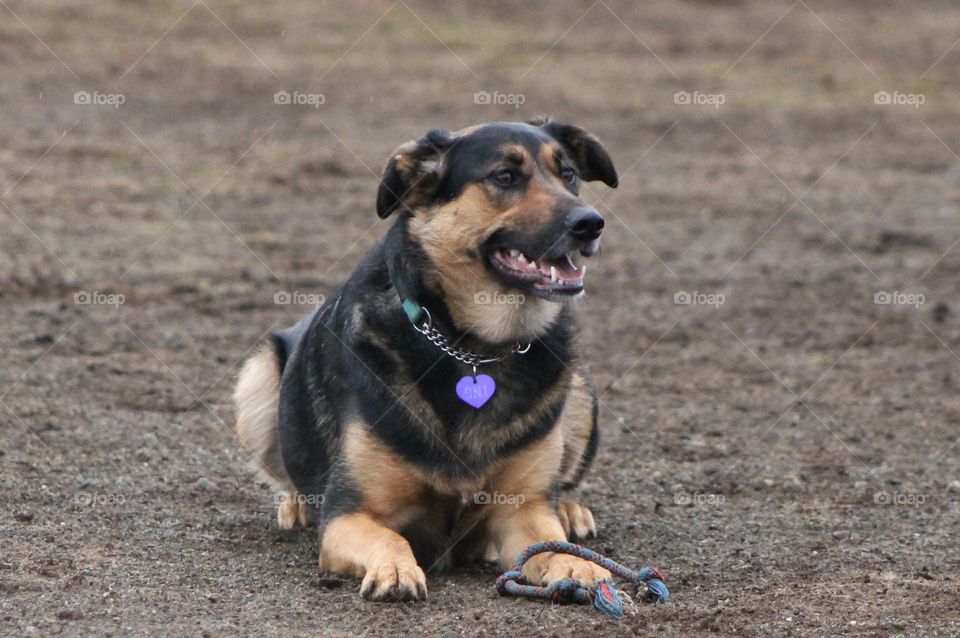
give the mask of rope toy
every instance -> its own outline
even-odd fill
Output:
[[[527,581],[522,572],[523,565],[535,555],[546,552],[569,554],[592,562],[605,568],[617,576],[632,583],[638,598],[650,602],[666,603],[670,597],[662,574],[656,567],[645,567],[636,572],[600,554],[582,546],[562,541],[544,541],[533,544],[520,553],[511,569],[497,578],[496,587],[499,594],[543,599],[561,603],[591,603],[600,611],[615,618],[622,618],[626,613],[624,609],[624,598],[629,606],[633,602],[625,593],[617,590],[610,579],[599,580],[583,588],[577,580],[570,578],[559,580],[546,587],[534,586]]]

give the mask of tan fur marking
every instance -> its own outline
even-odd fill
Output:
[[[424,486],[417,473],[381,441],[369,432],[365,425],[357,423],[348,425],[344,441],[344,453],[352,480],[362,495],[362,508],[376,517],[382,524],[391,529],[398,530],[424,512]]]
[[[459,329],[471,332],[490,343],[506,343],[534,338],[542,334],[557,318],[562,305],[527,295],[519,304],[491,303],[477,303],[478,298],[491,298],[519,292],[501,283],[491,274],[479,256],[479,248],[492,231],[507,219],[492,208],[489,197],[480,185],[473,184],[467,187],[460,198],[427,214],[415,216],[410,220],[410,233],[420,242],[435,268],[435,277],[427,283],[437,287],[447,301],[453,320]]]
[[[540,163],[553,175],[559,175],[559,167],[557,161],[557,156],[560,150],[558,146],[551,144],[546,144],[541,147],[540,154]]]
[[[593,399],[586,379],[580,374],[574,373],[571,378],[571,382],[563,410],[559,419],[559,427],[563,433],[564,441],[563,461],[561,465],[561,481],[572,481],[579,467],[588,445],[593,425]]]
[[[263,346],[245,362],[239,375],[234,397],[237,418],[236,434],[242,448],[247,452],[263,479],[281,491],[277,512],[277,521],[280,529],[292,529],[298,526],[306,527],[309,523],[309,514],[307,506],[300,498],[284,467],[280,449],[277,427],[277,416],[280,380],[279,363],[272,345],[268,344]]]
[[[242,447],[252,459],[267,481],[279,488],[291,493],[295,491],[285,471],[279,449],[277,427],[277,415],[280,379],[279,366],[272,345],[264,345],[245,362],[239,375],[234,395],[236,415],[236,436]]]

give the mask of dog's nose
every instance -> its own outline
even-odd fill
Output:
[[[568,221],[569,231],[575,238],[586,241],[591,241],[597,239],[601,234],[604,224],[604,218],[595,210],[591,208],[582,207],[574,210],[569,214]]]

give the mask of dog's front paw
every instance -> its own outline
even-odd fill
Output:
[[[361,594],[365,599],[375,601],[400,601],[425,600],[427,596],[427,588],[425,575],[422,569],[413,560],[406,558],[400,558],[395,560],[387,560],[368,569],[361,585]]]
[[[572,500],[561,500],[558,507],[558,516],[565,533],[569,539],[576,540],[596,537],[597,529],[592,512],[586,507]]]
[[[537,562],[532,558],[524,568],[525,576],[534,582],[539,582],[546,587],[556,581],[570,578],[577,579],[584,587],[597,580],[608,579],[612,577],[611,573],[604,568],[591,562],[571,555],[556,553],[552,554],[542,554],[544,559]]]

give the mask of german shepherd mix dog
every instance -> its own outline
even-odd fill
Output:
[[[570,496],[592,462],[597,446],[597,397],[588,376],[577,364],[570,301],[583,295],[586,265],[576,265],[597,252],[604,218],[579,198],[580,181],[598,180],[614,188],[619,181],[611,159],[597,138],[578,127],[542,119],[529,123],[491,123],[452,133],[436,130],[398,148],[387,163],[377,197],[378,217],[397,216],[394,224],[334,296],[292,328],[273,335],[271,341],[244,364],[235,393],[238,439],[266,476],[284,492],[277,514],[282,529],[313,523],[319,528],[321,570],[362,578],[361,595],[372,600],[425,599],[427,592],[425,572],[462,560],[496,560],[507,569],[523,549],[536,541],[586,537],[597,533],[592,513]],[[607,570],[571,555],[539,554],[527,563],[524,574],[534,583],[574,578],[585,584],[611,576]]]

